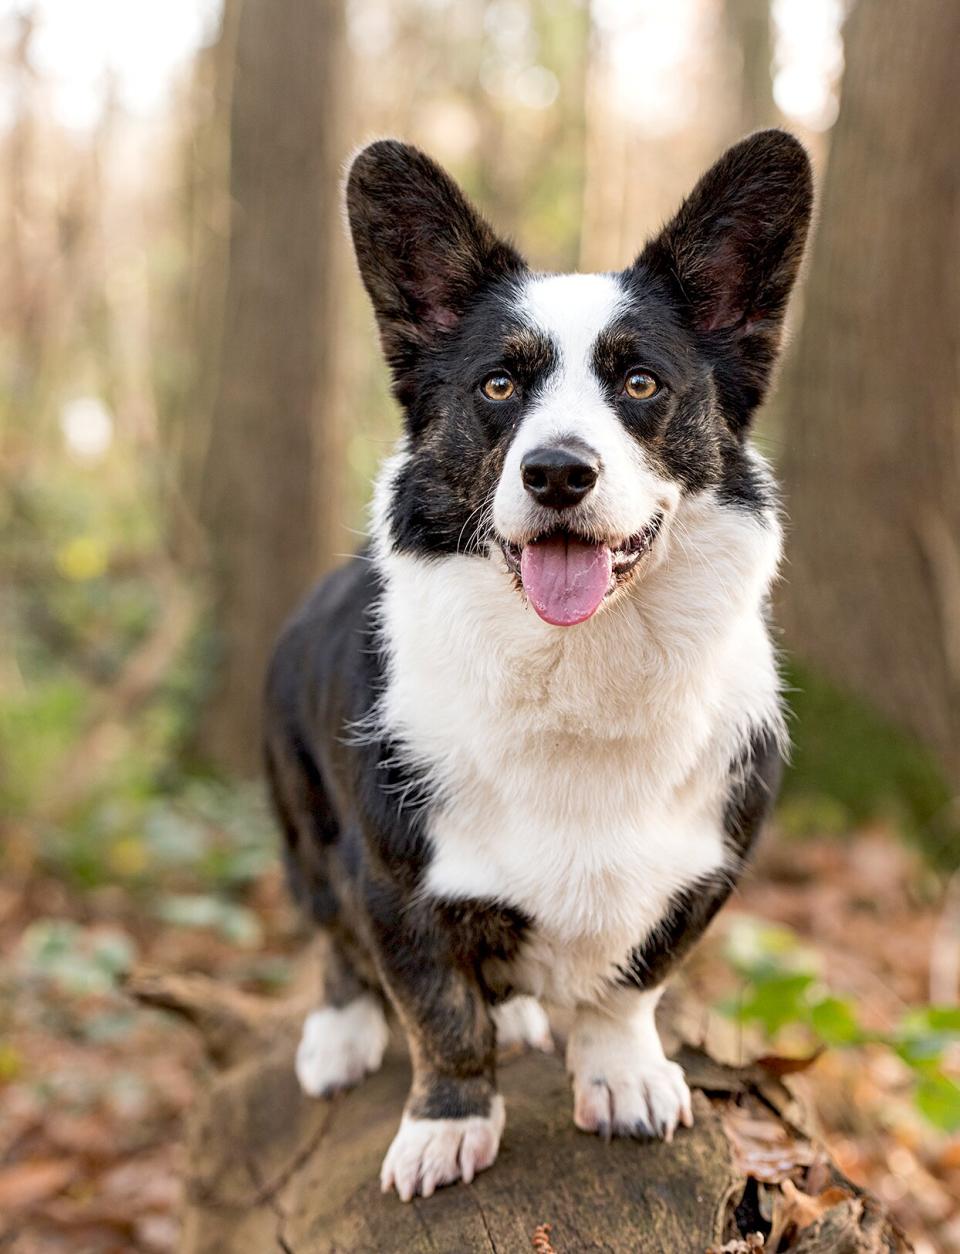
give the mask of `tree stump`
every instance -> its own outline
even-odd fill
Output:
[[[293,1055],[303,1004],[276,1005],[223,989],[211,981],[139,972],[130,981],[130,992],[141,1001],[177,1012],[196,1025],[218,1067],[188,1122],[183,1254],[389,1254],[393,1251],[440,1254],[570,1254],[598,1250],[621,1254],[743,1254],[789,1250],[802,1254],[901,1254],[911,1248],[878,1201],[842,1176],[813,1138],[793,1121],[791,1093],[774,1071],[759,1064],[737,1068],[718,1063],[702,1050],[685,1045],[678,1053],[694,1093],[695,1127],[679,1131],[673,1143],[614,1140],[609,1144],[575,1130],[562,1055],[531,1053],[505,1059],[499,1074],[509,1116],[498,1160],[469,1186],[455,1185],[406,1205],[379,1192],[378,1168],[398,1123],[410,1072],[401,1042],[393,1041],[382,1070],[354,1090],[326,1101],[304,1097],[294,1076]]]

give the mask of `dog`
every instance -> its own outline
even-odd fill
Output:
[[[392,1005],[409,1041],[413,1084],[380,1177],[406,1201],[492,1166],[506,1119],[495,1073],[497,1043],[552,1044],[543,1002],[572,1011],[567,1051],[576,1127],[602,1135],[666,1137],[693,1120],[683,1070],[664,1055],[654,1016],[666,980],[732,891],[776,794],[786,733],[767,605],[782,546],[777,490],[748,436],[780,350],[785,312],[802,257],[813,203],[810,163],[802,145],[785,131],[765,130],[737,143],[704,175],[674,217],[626,270],[607,274],[538,274],[490,227],[447,174],[413,146],[381,139],[356,154],[346,181],[346,208],[360,274],[373,307],[405,432],[376,483],[369,545],[325,580],[282,632],[266,681],[265,758],[293,892],[327,940],[321,1004],[305,1021],[295,1066],[306,1093],[327,1096],[379,1068],[388,1039],[385,1005]]]

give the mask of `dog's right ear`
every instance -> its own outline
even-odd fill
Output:
[[[714,362],[714,375],[728,419],[736,431],[744,430],[766,390],[780,347],[786,306],[798,272],[811,219],[813,187],[810,159],[801,143],[787,132],[771,129],[755,133],[734,145],[705,173],[673,219],[643,251],[632,269],[659,277]]]
[[[454,329],[471,301],[495,279],[525,271],[525,263],[510,245],[500,240],[442,168],[418,149],[395,140],[378,140],[360,151],[351,165],[346,184],[346,206],[359,269],[378,321],[384,353],[393,372],[398,396],[402,402],[408,395],[410,372],[420,353]]]

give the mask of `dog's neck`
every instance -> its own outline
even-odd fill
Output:
[[[751,721],[769,723],[777,717],[777,683],[764,621],[765,604],[780,556],[781,532],[775,511],[751,512],[724,505],[711,491],[684,500],[671,524],[655,569],[611,600],[589,622],[569,629],[545,625],[525,602],[498,555],[426,557],[393,552],[383,530],[375,537],[374,557],[385,585],[378,613],[389,676],[388,721],[397,731],[417,709],[417,696],[440,700],[444,692],[471,706],[478,716],[508,714],[528,735],[550,734],[608,740],[636,736],[639,709],[647,725],[684,719],[681,707],[710,701],[714,692],[745,689],[744,725]],[[382,482],[378,523],[386,519]],[[388,467],[384,476],[388,487],[393,471]]]

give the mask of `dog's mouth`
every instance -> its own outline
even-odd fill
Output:
[[[499,540],[509,569],[513,572],[538,615],[553,626],[572,626],[591,617],[605,599],[632,577],[643,559],[651,550],[661,530],[664,517],[659,511],[644,528],[624,540],[600,542],[564,528],[543,533],[522,544]]]

